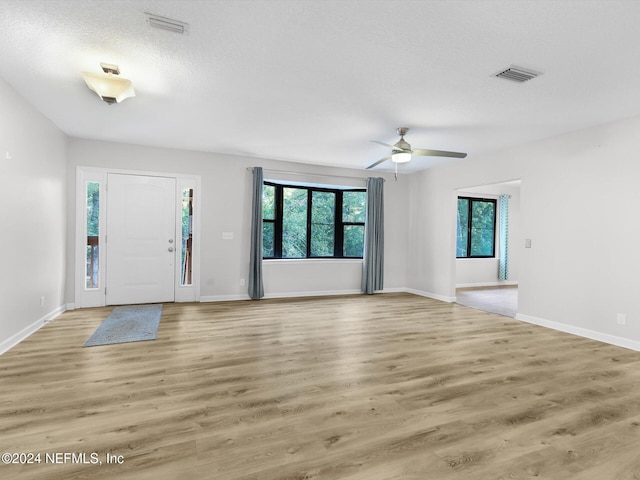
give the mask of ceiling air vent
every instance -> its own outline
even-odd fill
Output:
[[[155,28],[175,33],[182,34],[188,34],[188,24],[183,22],[164,17],[158,15],[152,14],[145,12],[146,20],[147,25],[151,28]]]
[[[520,83],[523,83],[537,77],[542,73],[520,67],[517,67],[512,65],[512,66],[506,69],[500,71],[494,75],[495,77],[502,78]]]

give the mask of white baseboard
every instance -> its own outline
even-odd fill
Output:
[[[19,332],[0,343],[0,356],[34,333],[47,323],[53,320],[66,310],[66,306],[63,305],[50,312],[23,329]]]
[[[518,313],[514,319],[568,333],[613,345],[637,351],[640,351],[640,342],[583,328],[548,320],[533,316]]]
[[[357,289],[352,289],[348,290],[309,291],[295,292],[289,292],[267,293],[263,298],[267,299],[327,296],[353,295],[362,294],[361,290]],[[376,293],[410,293],[431,298],[449,303],[455,302],[456,297],[448,297],[436,294],[410,289],[403,287],[395,287],[391,288],[385,288],[381,291],[376,291]],[[233,295],[224,295],[202,296],[199,301],[204,303],[205,302],[235,301],[242,300],[250,300],[249,294],[237,294]]]
[[[200,297],[199,302],[203,303],[212,302],[235,301],[244,300],[248,300],[251,298],[246,294],[237,294],[233,295],[224,295],[202,296]]]
[[[395,287],[393,288],[385,288],[379,293],[408,293],[408,292],[407,288],[403,287]]]
[[[351,289],[349,290],[310,291],[294,292],[287,292],[269,293],[265,294],[264,299],[294,298],[305,297],[328,296],[353,295],[362,294],[361,290]],[[229,301],[248,300],[251,298],[246,294],[237,294],[233,295],[225,295],[203,296],[200,298],[200,302],[212,302]],[[406,292],[406,288],[393,288],[391,289],[385,289],[379,293]]]
[[[487,282],[475,283],[468,283],[456,284],[456,288],[463,288],[484,287],[508,286],[517,286],[519,281],[512,281],[506,280],[504,281]]]
[[[456,297],[443,296],[441,295],[428,292],[421,291],[413,289],[408,288],[403,290],[406,292],[438,300],[449,303],[452,303],[456,301]]]
[[[346,295],[363,294],[360,290],[353,289],[355,290],[343,290],[317,291],[295,292],[273,293],[269,294],[265,294],[265,298],[291,298],[302,297],[325,296],[333,296]]]

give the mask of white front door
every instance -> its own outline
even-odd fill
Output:
[[[119,174],[107,174],[106,305],[172,302],[174,298],[175,266],[176,258],[176,182],[175,178]]]

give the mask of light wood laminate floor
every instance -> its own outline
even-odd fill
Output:
[[[461,306],[401,293],[366,296],[164,305],[158,340],[88,348],[81,346],[112,309],[102,308],[67,312],[0,357],[0,451],[41,453],[41,464],[0,465],[1,479],[168,479],[281,480],[308,479],[385,480],[517,479],[600,480],[640,478],[640,353],[565,334]],[[85,453],[87,465],[64,461],[64,454]],[[123,464],[106,464],[107,454],[123,457]],[[45,462],[45,454],[57,454],[56,463]]]

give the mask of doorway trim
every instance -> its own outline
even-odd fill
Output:
[[[105,246],[107,238],[106,224],[107,206],[107,174],[118,174],[174,178],[176,182],[176,238],[182,238],[182,192],[186,189],[193,189],[193,199],[194,209],[192,221],[193,248],[192,253],[192,276],[190,285],[181,285],[181,262],[175,261],[174,302],[200,302],[201,214],[201,177],[197,175],[189,175],[166,172],[153,172],[81,166],[76,166],[75,208],[75,237],[74,268],[75,289],[74,308],[106,306],[105,286],[106,282],[106,248],[98,248],[97,257],[98,265],[97,288],[86,288],[87,236],[87,220],[86,189],[89,182],[99,183],[99,211],[97,245]]]

